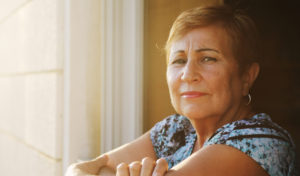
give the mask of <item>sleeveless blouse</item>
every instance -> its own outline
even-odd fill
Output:
[[[249,156],[253,159],[271,176],[292,176],[296,175],[296,163],[295,146],[288,132],[272,121],[268,115],[264,113],[259,113],[248,119],[239,120],[224,125],[220,128],[204,143],[203,147],[215,144],[224,144],[236,148]],[[150,131],[150,135],[157,158],[165,158],[171,168],[191,155],[192,153],[197,136],[195,130],[188,119],[180,115],[176,114],[168,117],[155,125]]]

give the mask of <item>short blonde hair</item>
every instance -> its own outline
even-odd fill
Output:
[[[234,10],[230,7],[225,5],[220,5],[216,6],[207,6],[194,8],[189,10],[185,11],[179,15],[173,24],[169,34],[169,36],[165,46],[166,55],[168,60],[172,43],[183,37],[185,35],[190,31],[197,28],[214,24],[220,23],[221,25],[229,35],[232,41],[232,47],[235,59],[237,60],[242,71],[249,65],[254,62],[256,62],[260,55],[259,53],[258,40],[258,34],[256,26],[252,19],[248,16],[241,10]]]

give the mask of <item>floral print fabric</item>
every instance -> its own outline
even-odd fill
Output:
[[[216,144],[224,144],[235,148],[243,152],[252,158],[271,176],[292,176],[296,175],[295,152],[295,146],[288,132],[275,123],[271,121],[270,117],[266,114],[260,113],[248,119],[240,120],[229,123],[216,130],[212,137],[205,142],[204,146]],[[150,131],[150,135],[154,149],[158,158],[165,158],[169,164],[169,168],[171,168],[191,155],[197,137],[196,132],[190,122],[186,117],[176,114],[168,117],[154,126]]]

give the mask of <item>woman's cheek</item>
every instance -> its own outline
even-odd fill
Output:
[[[180,79],[177,71],[175,70],[168,70],[167,75],[167,84],[168,82],[169,91],[171,102],[176,111],[178,111],[178,106],[180,99],[180,95],[179,91],[180,85]]]

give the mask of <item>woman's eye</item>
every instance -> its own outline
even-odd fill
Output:
[[[216,58],[210,57],[204,57],[202,61],[205,62],[216,62],[218,60]]]
[[[185,64],[186,63],[186,59],[182,59],[184,58],[180,59],[177,59],[172,62],[172,64]]]

